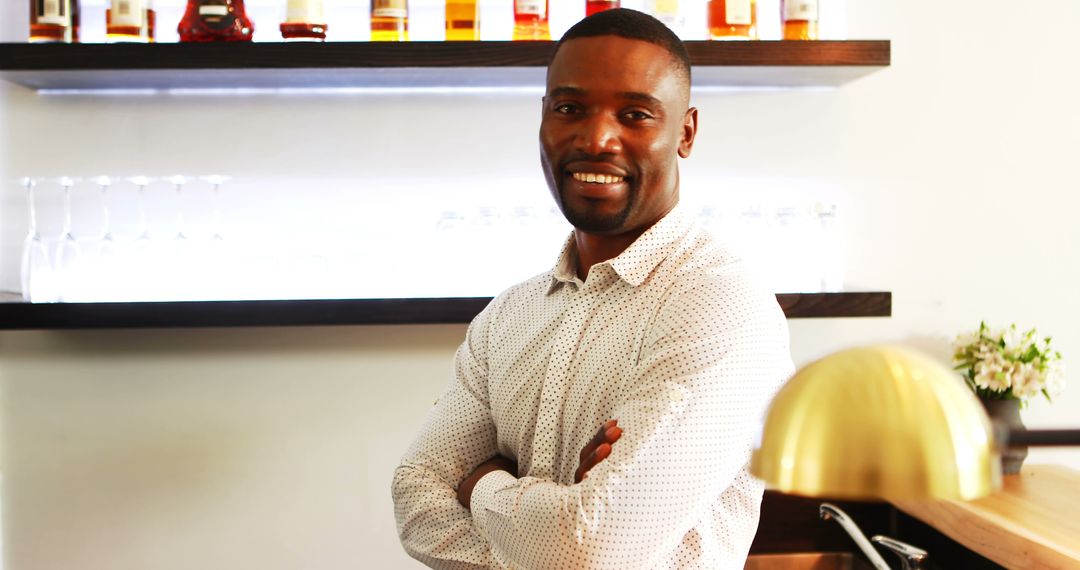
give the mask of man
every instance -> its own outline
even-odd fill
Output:
[[[553,197],[574,228],[555,268],[501,293],[472,323],[455,359],[456,375],[394,475],[393,493],[400,538],[410,555],[434,568],[576,569],[581,568],[742,568],[757,524],[763,486],[746,472],[751,443],[768,400],[792,371],[785,321],[773,295],[747,279],[743,264],[692,223],[692,216],[678,208],[678,158],[690,155],[698,124],[698,111],[690,106],[690,66],[683,43],[657,20],[635,11],[617,9],[590,16],[570,29],[559,43],[549,67],[540,131],[541,161]]]

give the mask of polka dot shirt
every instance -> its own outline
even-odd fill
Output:
[[[556,268],[501,293],[476,317],[455,357],[455,376],[396,471],[392,489],[400,538],[409,555],[434,568],[504,568],[525,569],[742,568],[757,527],[763,485],[746,471],[752,444],[768,401],[793,371],[786,321],[773,295],[748,278],[744,265],[678,207],[615,258],[593,266],[584,282],[576,276],[574,239],[568,239]],[[608,419],[616,419],[623,431],[610,456],[592,469],[584,481],[574,484],[580,451]],[[498,453],[517,462],[518,474],[495,471],[484,476],[473,489],[470,512],[456,501],[456,485],[478,465]]]

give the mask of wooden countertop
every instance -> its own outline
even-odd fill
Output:
[[[992,495],[969,502],[939,501],[905,501],[893,502],[897,508],[931,526],[971,550],[1010,569],[1080,569],[1080,472],[1060,466],[1036,465],[1022,468],[1021,473],[1004,477],[1003,489]]]

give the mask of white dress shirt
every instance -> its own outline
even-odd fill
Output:
[[[763,486],[746,471],[751,447],[768,401],[793,371],[786,321],[773,295],[749,278],[744,264],[677,207],[614,259],[592,266],[584,283],[576,275],[576,252],[571,235],[554,269],[517,285],[497,297],[476,317],[455,357],[456,374],[396,471],[392,488],[399,534],[408,553],[431,567],[541,569],[742,568],[757,527]],[[573,483],[581,449],[608,419],[616,419],[623,431],[610,456],[593,468],[582,483]],[[455,488],[477,465],[497,454],[517,461],[518,474],[495,471],[484,476],[472,491],[471,512],[457,502]]]

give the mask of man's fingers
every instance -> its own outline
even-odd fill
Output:
[[[607,443],[603,443],[597,447],[594,453],[594,458],[590,467],[594,466],[602,461],[607,458],[610,454],[612,450],[611,444]]]
[[[612,419],[605,422],[594,436],[582,449],[579,455],[579,462],[584,462],[595,450],[601,443],[613,443],[617,441],[622,432],[621,428],[617,428],[617,420]]]

